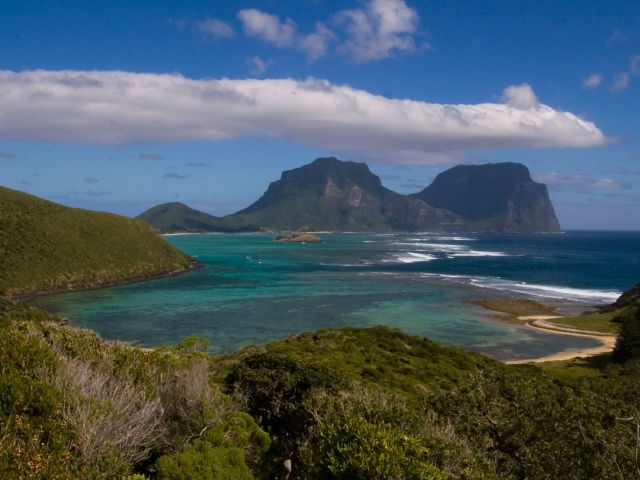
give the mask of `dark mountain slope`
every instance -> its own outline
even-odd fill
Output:
[[[234,214],[222,218],[210,216],[181,204],[165,204],[151,209],[139,216],[161,232],[189,231],[207,232],[253,231],[259,227],[284,230],[375,231],[449,231],[532,232],[557,232],[560,228],[545,186],[532,180],[526,167],[515,163],[492,164],[477,166],[458,166],[441,173],[432,184],[419,193],[408,196],[399,194],[384,187],[378,176],[374,175],[364,163],[346,162],[331,157],[318,159],[307,165],[283,172],[280,179],[271,183],[262,197],[248,207]]]
[[[432,208],[420,200],[406,197],[384,187],[379,178],[371,172],[365,163],[343,162],[333,157],[320,158],[305,166],[284,172],[279,180],[271,183],[263,196],[253,204],[230,217],[241,223],[249,223],[281,229],[300,230],[367,231],[384,231],[430,229],[440,230],[462,224],[457,216],[448,212]]]
[[[434,207],[449,210],[461,216],[473,230],[517,232],[558,232],[560,227],[545,185],[533,181],[527,168],[520,163],[506,163],[479,165],[459,165],[438,175],[432,184],[413,196]]]

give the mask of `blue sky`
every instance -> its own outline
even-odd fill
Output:
[[[0,184],[70,205],[134,215],[155,204],[177,200],[214,214],[230,214],[257,199],[282,170],[300,166],[322,155],[367,162],[388,187],[406,194],[424,188],[437,173],[454,164],[511,161],[526,163],[535,178],[548,184],[563,228],[640,229],[640,2],[460,1],[363,0],[345,1],[135,1],[0,1]]]

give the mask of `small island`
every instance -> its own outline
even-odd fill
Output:
[[[287,235],[281,235],[275,238],[275,241],[279,242],[290,243],[321,243],[322,241],[320,238],[313,234],[309,233],[292,233]]]

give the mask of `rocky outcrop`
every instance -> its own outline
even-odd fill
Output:
[[[321,243],[322,241],[320,238],[313,234],[309,233],[296,233],[288,235],[275,237],[275,241],[286,243]]]

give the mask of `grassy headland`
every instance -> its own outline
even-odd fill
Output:
[[[138,279],[142,279],[184,270],[192,263],[190,258],[163,240],[144,222],[112,214],[95,212],[67,207],[0,186],[0,293],[7,295],[21,295],[47,291],[88,288]]]

